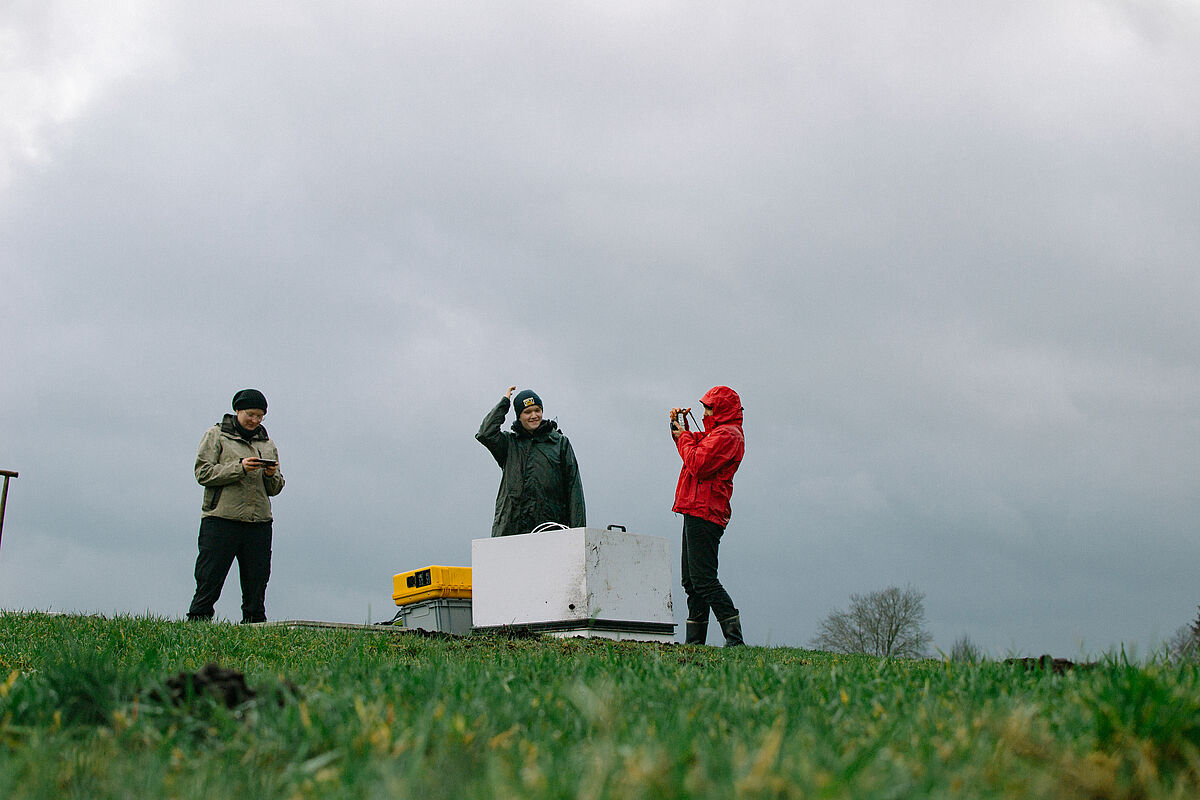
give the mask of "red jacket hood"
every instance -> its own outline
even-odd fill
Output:
[[[743,419],[743,409],[739,395],[732,389],[726,386],[714,386],[699,399],[702,404],[713,408],[713,421],[719,425],[728,424],[742,425]]]

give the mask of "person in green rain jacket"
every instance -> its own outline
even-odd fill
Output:
[[[571,528],[586,527],[585,501],[578,466],[570,441],[558,430],[557,421],[543,419],[543,406],[540,397],[530,389],[523,390],[513,399],[514,385],[484,419],[476,436],[477,440],[487,448],[503,471],[496,502],[492,531],[493,537],[528,533],[543,523],[559,523]],[[516,406],[518,417],[509,430],[501,430],[511,404]]]

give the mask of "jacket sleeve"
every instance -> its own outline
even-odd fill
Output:
[[[269,497],[277,496],[283,489],[285,484],[285,480],[278,468],[274,476],[269,476],[264,471],[263,476],[264,490]],[[278,455],[276,451],[276,460],[278,459]]]
[[[285,484],[285,480],[278,471],[275,476],[268,476],[264,474],[264,487],[267,495],[272,497],[280,494]]]
[[[676,443],[678,451],[689,472],[701,481],[712,478],[727,464],[738,457],[739,444],[733,436],[723,435],[720,428],[703,434],[695,432],[683,432]]]
[[[567,493],[568,519],[568,526],[574,528],[581,528],[586,527],[586,513],[583,489],[577,461],[570,442],[564,438],[563,469],[564,473],[563,478]]]
[[[504,467],[508,452],[508,437],[504,436],[501,427],[509,409],[511,402],[508,397],[502,397],[500,401],[485,417],[475,438],[488,449],[500,467]]]
[[[245,474],[240,458],[221,463],[221,444],[219,430],[213,427],[206,432],[200,443],[195,463],[195,475],[199,485],[216,487],[237,483]]]

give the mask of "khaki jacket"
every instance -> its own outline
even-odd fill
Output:
[[[275,476],[267,476],[263,470],[245,471],[241,463],[242,458],[255,457],[278,461],[278,450],[261,425],[249,442],[240,437],[233,426],[234,415],[226,414],[222,422],[207,430],[200,443],[195,464],[196,480],[205,487],[202,509],[202,518],[211,516],[243,522],[266,522],[272,520],[270,497],[277,495],[282,491],[285,481],[278,469]]]

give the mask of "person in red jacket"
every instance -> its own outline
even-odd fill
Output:
[[[705,645],[710,609],[715,615],[725,637],[725,646],[744,645],[739,611],[717,577],[719,544],[731,515],[730,501],[733,490],[733,477],[744,456],[743,411],[739,395],[727,386],[715,386],[699,399],[705,409],[702,432],[687,430],[686,415],[691,409],[671,408],[671,432],[683,464],[677,484],[673,511],[684,515],[682,539],[681,574],[688,610],[685,643]]]

